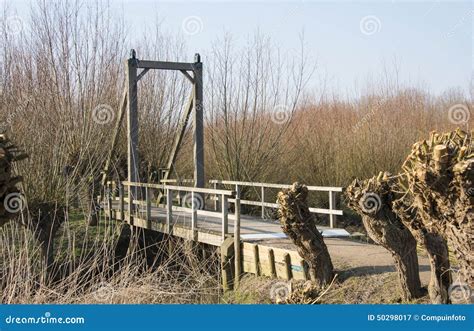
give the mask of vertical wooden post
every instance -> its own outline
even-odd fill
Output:
[[[256,244],[254,244],[252,248],[253,250],[253,254],[254,262],[255,272],[258,277],[260,275],[260,271],[259,254],[258,245]]]
[[[239,283],[242,268],[241,267],[241,254],[240,231],[240,219],[241,213],[240,206],[241,208],[240,199],[240,187],[236,185],[235,208],[234,234],[234,245],[235,267],[235,287],[237,287]]]
[[[268,251],[268,259],[269,261],[272,278],[277,278],[274,253],[273,249],[270,248]]]
[[[292,278],[291,263],[291,258],[289,253],[285,253],[283,257],[284,262],[285,266],[285,278],[286,280],[290,280]]]
[[[194,72],[194,112],[193,116],[194,134],[194,173],[195,187],[204,187],[204,137],[203,97],[203,70],[199,53],[195,55]]]
[[[172,194],[172,190],[171,190],[167,188],[166,191],[166,196],[167,216],[166,220],[167,224],[167,233],[169,234],[171,233],[172,213],[172,207],[173,203]]]
[[[336,215],[332,214],[336,206],[335,193],[336,192],[330,191],[329,192],[329,210],[331,211],[330,218],[330,228],[334,228],[337,226],[336,223]]]
[[[261,203],[262,201],[261,210],[261,218],[264,219],[265,219],[265,205],[264,207],[265,201],[265,188],[262,184],[261,191]]]
[[[132,186],[129,184],[127,185],[128,189],[128,214],[129,214],[127,222],[132,225],[133,215],[133,197],[130,192],[132,190]]]
[[[128,75],[127,77],[128,87],[127,110],[127,152],[128,174],[128,181],[133,183],[138,182],[138,167],[139,163],[138,154],[138,100],[137,77],[137,65],[138,61],[135,56],[135,51],[132,50],[131,58],[127,60],[127,71]],[[134,211],[133,199],[138,199],[138,187],[130,186],[128,194],[129,202],[129,213],[131,218]]]
[[[219,195],[215,195],[214,198],[215,198],[214,203],[214,209],[217,213],[218,212],[221,206],[222,201],[221,200],[221,196]],[[217,190],[218,187],[218,183],[214,183],[213,186],[214,190]]]
[[[149,189],[150,191],[149,187],[145,187],[145,191],[146,209],[146,216],[147,228],[150,229],[151,229],[151,200],[149,194],[150,194]]]
[[[119,210],[120,208],[121,221],[124,221],[124,190],[122,182],[119,182]]]
[[[228,200],[227,196],[223,195],[222,196],[222,239],[224,242],[225,238],[225,237],[228,232]]]
[[[191,227],[193,231],[196,230],[197,226],[197,208],[196,203],[195,192],[191,192],[191,196],[192,206],[191,205],[192,210]]]
[[[108,185],[107,200],[109,216],[109,219],[111,222],[112,218],[112,183],[109,183]]]

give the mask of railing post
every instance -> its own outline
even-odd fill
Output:
[[[221,204],[221,196],[219,195],[214,195],[214,209],[217,213],[218,212]],[[218,186],[218,183],[216,182],[214,182],[213,185],[214,190],[217,190]]]
[[[221,196],[222,200],[222,239],[224,242],[225,238],[225,237],[228,232],[228,200],[227,196],[223,195]]]
[[[146,210],[146,216],[147,228],[151,228],[151,200],[149,194],[150,194],[149,190],[150,191],[148,186],[146,186],[145,189]]]
[[[121,221],[124,221],[124,190],[123,185],[120,181],[119,183],[119,210],[120,208]]]
[[[262,184],[261,189],[261,203],[262,201],[261,210],[261,218],[264,219],[265,219],[265,188]]]
[[[166,223],[167,233],[169,234],[171,233],[172,213],[172,206],[173,202],[172,195],[172,190],[167,188],[166,191],[166,198],[167,214]]]
[[[330,228],[335,228],[337,220],[336,219],[336,215],[333,214],[333,212],[336,206],[335,192],[331,191],[329,191],[329,203],[330,217],[329,215],[330,221]]]
[[[235,264],[235,284],[234,288],[238,287],[241,271],[241,256],[240,233],[240,220],[241,212],[240,207],[241,209],[240,198],[240,188],[236,185],[235,208],[234,234],[234,242]]]
[[[128,186],[128,215],[129,213],[128,221],[130,225],[134,225],[132,223],[133,216],[132,215],[134,211],[133,202],[134,197],[132,194],[132,184],[129,183]]]
[[[108,186],[107,199],[108,209],[109,215],[109,219],[112,220],[112,189],[112,185],[110,182]]]
[[[191,227],[193,231],[196,230],[197,226],[197,210],[195,198],[195,193],[193,192],[191,192],[192,210],[192,212]]]

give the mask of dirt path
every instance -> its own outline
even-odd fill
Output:
[[[381,274],[389,272],[395,272],[394,262],[390,253],[385,249],[378,245],[360,242],[352,240],[335,238],[325,238],[324,240],[327,246],[336,269],[346,278],[351,275],[368,275]],[[428,259],[418,253],[420,269],[420,277],[423,285],[427,285],[430,278],[430,268]],[[289,249],[296,250],[295,245],[288,239],[280,239],[278,240],[258,241],[263,244]]]

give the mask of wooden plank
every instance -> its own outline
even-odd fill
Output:
[[[288,184],[278,184],[268,183],[250,182],[239,181],[223,180],[211,180],[209,181],[211,184],[215,183],[227,185],[237,185],[248,186],[259,187],[263,186],[266,188],[275,188],[280,189],[289,188],[292,186]],[[307,186],[309,191],[320,191],[325,192],[329,191],[338,192],[342,192],[344,188],[340,187],[335,187],[315,186]]]
[[[276,203],[265,202],[248,200],[241,200],[241,204],[245,205],[262,206],[268,207],[271,208],[278,208],[278,204]],[[313,213],[323,214],[330,215],[343,215],[343,211],[341,210],[333,210],[321,208],[316,208],[310,207],[309,210]],[[235,199],[229,199],[230,204],[231,203],[235,202]]]
[[[243,242],[242,245],[242,264],[243,268],[242,271],[245,272],[250,273],[257,274],[256,264],[255,257],[254,253],[256,244],[249,243]]]
[[[274,256],[273,249],[272,249],[268,247],[259,245],[258,251],[259,253],[259,261],[260,271],[261,275],[266,276],[273,278],[277,278],[277,276],[275,266],[275,260]]]
[[[189,228],[176,224],[172,228],[172,230],[170,234],[178,237],[193,241],[196,241],[214,246],[221,246],[222,240],[220,233],[214,233],[200,229],[195,231]],[[133,225],[139,227],[159,232],[166,233],[166,224],[159,222],[154,222],[148,223],[145,219],[138,217],[133,217]],[[129,214],[125,213],[126,218],[129,218]],[[122,215],[117,215],[118,218]]]
[[[168,188],[173,190],[174,191],[191,192],[209,194],[217,194],[229,196],[234,196],[235,192],[234,191],[226,190],[221,190],[223,189],[216,190],[212,189],[195,187],[181,186],[164,185],[163,187],[164,189]]]
[[[143,60],[139,60],[138,63],[138,68],[149,69],[170,70],[189,70],[189,71],[193,70],[194,64],[195,63],[173,62],[157,61]]]
[[[131,182],[129,181],[122,181],[122,185],[127,186],[133,186],[143,188],[163,189],[164,189],[164,185],[163,184],[149,183]]]
[[[258,276],[260,275],[259,260],[259,254],[258,245],[254,245],[253,250],[254,266],[255,270],[255,274]]]

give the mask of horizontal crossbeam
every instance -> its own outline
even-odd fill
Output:
[[[172,70],[182,70],[189,71],[187,70],[193,71],[195,67],[195,63],[173,62],[155,61],[143,60],[139,60],[137,66],[138,68],[149,69]]]

